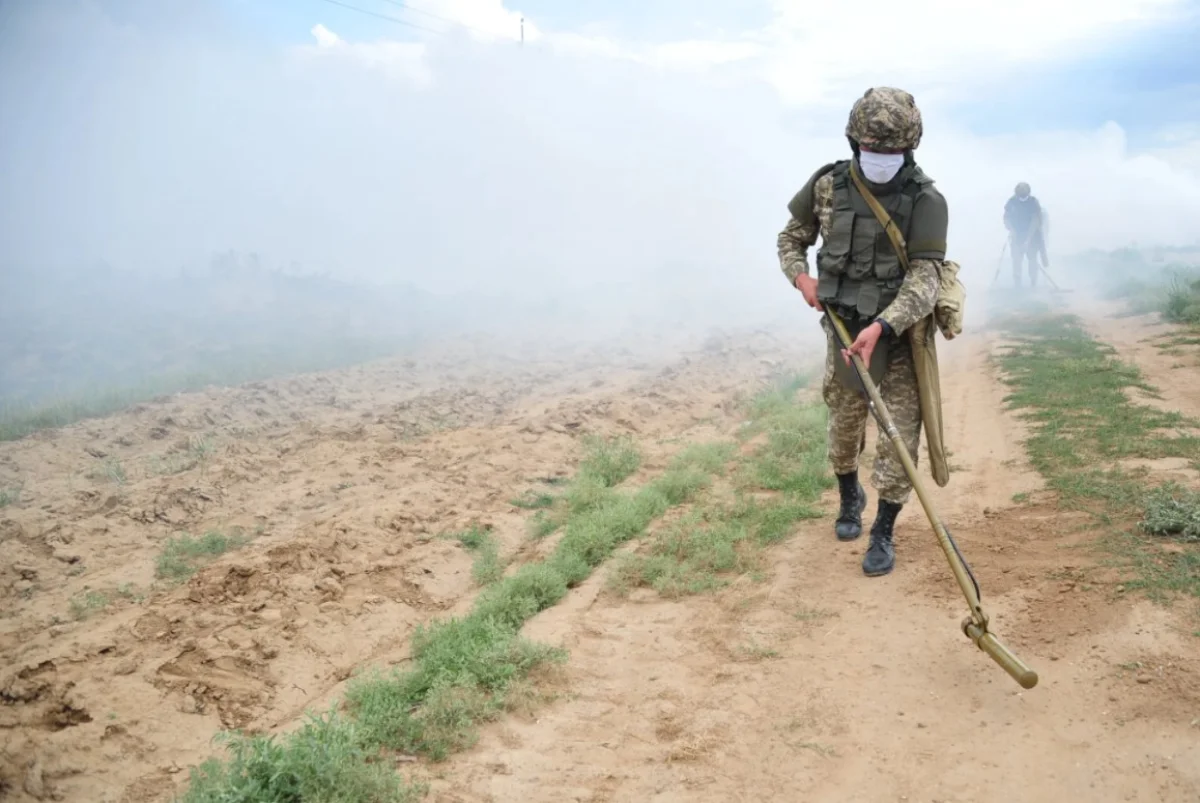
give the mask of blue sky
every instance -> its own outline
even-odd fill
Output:
[[[430,288],[540,286],[548,293],[598,278],[660,276],[647,292],[676,292],[679,267],[692,287],[698,271],[720,299],[743,291],[763,302],[775,297],[774,244],[789,198],[817,167],[849,152],[842,131],[850,103],[869,85],[900,85],[913,91],[928,121],[919,159],[952,200],[952,239],[968,273],[994,262],[1004,235],[998,211],[1017,180],[1029,180],[1055,217],[1053,248],[1114,247],[1138,241],[1193,242],[1200,217],[1199,19],[1195,0],[975,0],[909,0],[899,15],[892,0],[858,0],[852,8],[799,0],[610,0],[421,0],[423,8],[509,40],[436,36],[315,0],[0,0],[0,104],[15,122],[0,132],[0,260],[80,264],[99,257],[122,266],[177,266],[231,248],[371,279],[400,279]],[[528,17],[533,34],[525,50],[512,41],[516,7]],[[381,14],[405,13],[383,0],[344,0]],[[1153,204],[1160,210],[1147,222],[1128,210]]]
[[[769,21],[771,14],[769,5],[750,0],[568,0],[529,0],[514,6],[544,27],[560,30],[599,29],[628,40],[666,40],[760,27]],[[416,38],[419,34],[415,30],[336,6],[323,0],[219,0],[246,28],[275,41],[288,42],[308,41],[313,24],[321,23],[352,40],[369,40],[379,38]],[[418,11],[409,11],[385,0],[339,0],[345,4],[439,29],[446,27],[419,11],[441,15],[436,4],[428,1],[405,3]]]
[[[930,78],[931,86],[958,84],[958,97],[948,100],[948,109],[956,119],[979,133],[1013,133],[1066,128],[1094,128],[1112,119],[1124,127],[1134,144],[1153,144],[1160,129],[1200,121],[1200,14],[1200,2],[1175,3],[1167,21],[1124,19],[1083,39],[1057,46],[1052,37],[1039,58],[1007,58],[1003,48],[979,57],[982,62],[964,76],[958,65]],[[728,41],[761,38],[785,3],[732,0],[525,0],[519,4],[505,3],[545,30],[601,37],[635,48],[689,40]],[[219,0],[243,34],[279,45],[311,43],[313,26],[320,23],[351,43],[385,40],[418,41],[429,38],[424,31],[364,15],[321,0]],[[350,5],[439,30],[466,31],[388,0],[339,0]],[[453,7],[454,0],[414,0],[410,6],[447,18],[468,13]],[[847,28],[870,16],[870,2],[862,14],[844,16]],[[1065,3],[1092,17],[1088,3]],[[1019,50],[1025,37],[1014,36],[1010,49]],[[1030,25],[1048,27],[1035,15]],[[1072,21],[1053,20],[1050,24],[1072,26]],[[1014,6],[1013,15],[1028,13]]]
[[[1049,128],[1094,128],[1110,120],[1120,123],[1134,144],[1151,144],[1162,127],[1200,123],[1200,4],[1195,4],[1189,14],[1169,25],[1140,28],[1097,42],[1083,51],[1024,68],[983,85],[980,100],[957,105],[955,112],[980,133],[1037,131]]]

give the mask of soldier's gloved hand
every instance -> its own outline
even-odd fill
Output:
[[[795,279],[795,287],[800,290],[806,302],[812,307],[819,311],[823,310],[817,296],[817,280],[806,274],[800,272]]]
[[[869,366],[872,354],[883,332],[882,324],[877,321],[863,329],[848,350],[843,349],[842,353],[848,367],[852,364],[851,354],[859,355],[865,365]]]

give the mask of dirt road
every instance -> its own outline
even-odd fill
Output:
[[[742,421],[738,402],[767,377],[802,362],[790,337],[762,333],[706,341],[665,360],[656,352],[556,355],[515,362],[457,353],[179,398],[0,447],[0,485],[22,484],[19,502],[0,510],[0,587],[7,596],[0,626],[0,776],[4,800],[131,803],[169,800],[190,767],[213,753],[209,738],[224,726],[270,731],[335,698],[353,668],[402,658],[414,625],[468,607],[475,593],[467,551],[438,534],[487,523],[516,562],[528,551],[527,513],[508,503],[543,479],[571,472],[583,433],[631,433],[647,453],[643,474],[660,469],[671,444],[732,434]],[[934,498],[979,578],[995,631],[1041,673],[1039,687],[1025,693],[960,634],[964,607],[915,499],[900,517],[896,572],[870,581],[858,569],[865,543],[838,544],[827,521],[803,524],[792,539],[774,548],[765,578],[740,580],[719,593],[666,601],[647,591],[622,599],[606,592],[604,569],[524,628],[527,635],[571,650],[557,702],[486,726],[477,747],[416,771],[432,779],[432,801],[1063,801],[1192,801],[1200,799],[1200,643],[1185,610],[1155,605],[1107,584],[1078,582],[1078,570],[1098,565],[1086,519],[1065,515],[1047,498],[1020,445],[1022,425],[1001,408],[1005,392],[988,361],[996,335],[975,334],[941,348],[953,481]],[[155,584],[155,563],[172,534],[237,528],[250,540],[175,588]]]
[[[509,721],[490,729],[480,748],[451,762],[435,800],[448,801],[1030,801],[1190,801],[1200,799],[1200,647],[1178,612],[1071,582],[1072,571],[1097,559],[1072,547],[1089,542],[1083,523],[1037,501],[1041,480],[1029,469],[1019,444],[1020,424],[1000,409],[1004,392],[986,363],[996,340],[974,336],[944,349],[947,434],[956,470],[947,489],[934,488],[938,506],[978,575],[995,629],[1041,674],[1040,686],[1025,693],[965,639],[957,627],[965,611],[939,551],[916,504],[905,510],[898,534],[898,569],[888,578],[866,580],[858,568],[863,546],[837,543],[825,522],[804,526],[794,540],[774,550],[773,575],[763,584],[745,583],[710,599],[616,601],[603,592],[597,577],[569,604],[545,612],[526,629],[532,636],[571,648],[571,698],[529,721]],[[1032,491],[1033,502],[1016,506],[1012,495]]]

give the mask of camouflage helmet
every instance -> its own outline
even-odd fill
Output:
[[[1019,182],[1016,186],[1014,191],[1016,195],[1023,197],[1028,196],[1031,191],[1030,185],[1026,182]]]
[[[861,98],[856,101],[850,113],[845,133],[848,138],[869,150],[873,147],[889,150],[900,150],[915,149],[919,144],[923,132],[921,115],[911,94],[903,90],[887,87],[875,87],[867,90]]]

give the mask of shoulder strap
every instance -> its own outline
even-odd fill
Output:
[[[890,216],[866,186],[859,175],[857,167],[852,160],[850,166],[850,175],[858,190],[889,237],[906,273],[909,268],[906,243],[902,234]]]

